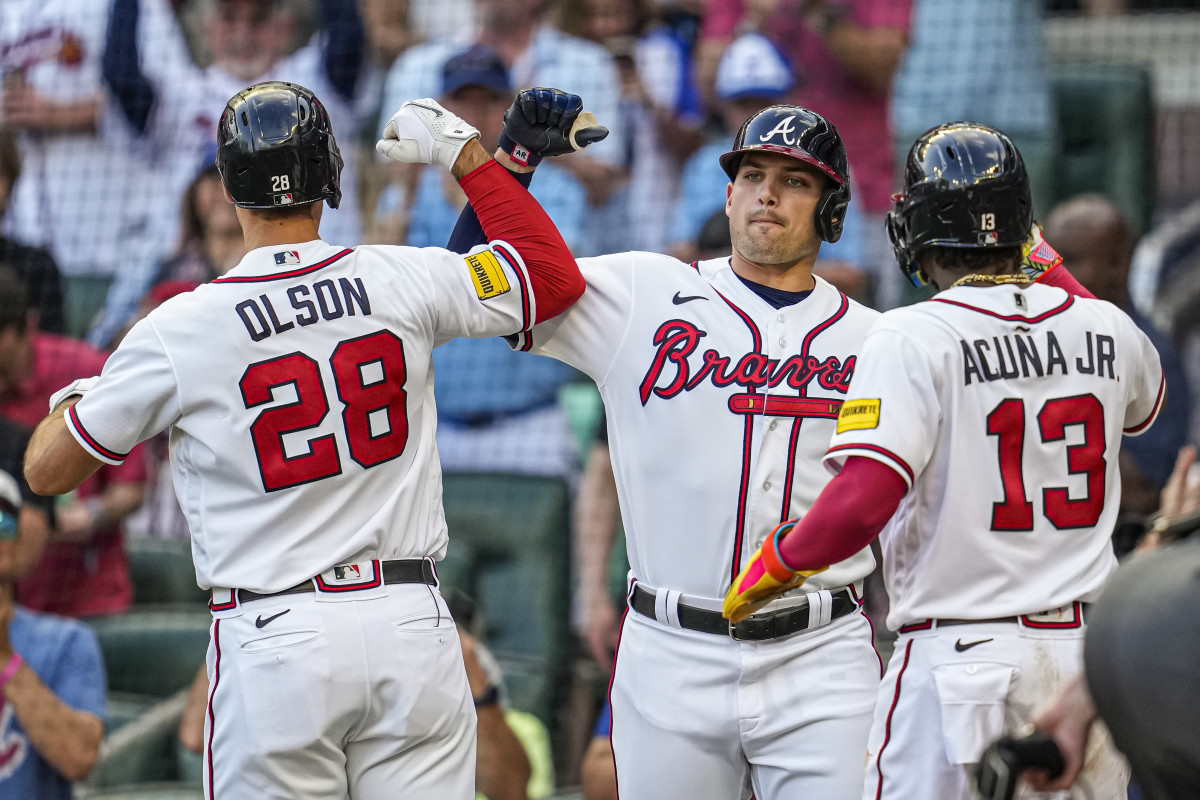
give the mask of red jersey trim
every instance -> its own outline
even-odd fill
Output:
[[[284,280],[306,275],[330,265],[353,252],[353,248],[348,248],[323,261],[313,265],[280,273],[275,273],[264,276],[244,276],[230,277],[224,276],[213,279],[210,283],[249,283]]]
[[[1004,315],[958,301],[935,297],[930,301],[952,305],[987,315],[1004,321],[1017,322],[1028,324],[1037,323],[1063,312],[1073,305],[1075,299],[1075,295],[1069,295],[1064,303],[1035,317],[1027,317],[1019,315]]]
[[[1162,407],[1165,397],[1166,390],[1165,373],[1160,380],[1160,386],[1154,406],[1149,416],[1141,423],[1133,427],[1124,429],[1124,434],[1137,434],[1142,432],[1151,425],[1158,415]]]
[[[122,454],[104,447],[98,443],[95,439],[82,425],[77,414],[76,408],[73,404],[67,411],[68,422],[87,446],[102,459],[120,464],[129,456],[128,452]]]

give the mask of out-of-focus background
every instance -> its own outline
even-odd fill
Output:
[[[478,127],[491,148],[515,89],[542,84],[578,93],[613,134],[588,152],[544,163],[531,186],[578,257],[642,248],[693,260],[729,254],[724,175],[716,161],[744,119],[767,104],[792,102],[818,109],[838,126],[849,148],[853,198],[843,240],[822,248],[817,271],[862,302],[884,310],[925,296],[903,284],[882,225],[910,143],[936,123],[965,119],[993,124],[1012,134],[1032,174],[1036,215],[1072,270],[1095,294],[1124,308],[1156,340],[1168,371],[1172,401],[1153,431],[1122,452],[1125,518],[1113,541],[1122,552],[1136,539],[1183,442],[1200,440],[1188,388],[1200,382],[1200,4],[1195,0],[0,0],[0,437],[0,449],[16,449],[45,412],[48,394],[76,378],[95,374],[131,324],[163,301],[226,272],[243,256],[242,236],[214,169],[215,125],[228,97],[252,82],[279,78],[311,87],[328,107],[345,160],[342,208],[325,214],[321,233],[328,242],[444,246],[466,197],[439,169],[380,163],[372,148],[382,126],[402,101],[431,95]],[[506,714],[533,767],[527,786],[494,785],[492,797],[582,797],[581,783],[604,759],[589,744],[604,737],[602,708],[627,572],[599,398],[592,384],[557,362],[511,353],[502,341],[459,341],[434,354],[451,553],[439,569],[484,651],[489,680],[502,684]],[[99,762],[76,795],[113,798],[194,798],[200,795],[193,679],[204,660],[210,618],[193,575],[187,525],[174,499],[161,436],[55,504],[49,545],[15,589],[20,607],[81,619],[98,639],[107,678],[107,733]],[[592,777],[587,798],[607,796]]]

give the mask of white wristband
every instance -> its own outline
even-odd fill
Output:
[[[89,377],[75,380],[70,384],[54,393],[50,398],[49,405],[49,411],[52,413],[65,400],[72,396],[78,395],[81,396],[91,389],[99,378],[97,377]]]

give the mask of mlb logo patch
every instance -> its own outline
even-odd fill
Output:
[[[283,193],[274,195],[274,205],[277,206],[289,205],[293,204],[293,197],[292,193]]]
[[[531,155],[529,150],[518,144],[514,148],[511,154],[512,159],[517,163],[523,166],[528,166]]]
[[[993,245],[997,243],[998,239],[997,233],[992,231],[978,233],[978,245]]]
[[[339,564],[315,577],[318,590],[329,592],[338,592],[351,591],[378,587],[383,585],[380,562],[373,561],[356,562]]]
[[[284,251],[275,253],[274,257],[276,265],[299,265],[301,261],[298,251]]]

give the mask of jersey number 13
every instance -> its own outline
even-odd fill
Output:
[[[249,427],[265,491],[271,492],[339,475],[342,469],[338,438],[334,433],[307,440],[308,451],[291,457],[285,455],[284,436],[320,426],[329,412],[329,402],[320,364],[304,353],[297,352],[249,365],[238,384],[247,410],[272,402],[274,390],[292,384],[297,400],[263,410]],[[351,459],[366,469],[398,457],[405,449],[409,431],[405,393],[406,367],[402,341],[388,330],[337,343],[329,359],[336,394],[343,405],[342,425]]]
[[[1036,416],[1042,443],[1065,440],[1068,426],[1082,426],[1082,443],[1066,446],[1067,473],[1085,475],[1086,495],[1080,499],[1070,499],[1067,487],[1043,488],[1043,513],[1057,529],[1092,527],[1099,519],[1104,507],[1106,480],[1104,409],[1099,399],[1090,394],[1048,400]],[[992,531],[1028,531],[1033,529],[1034,515],[1025,487],[1023,471],[1023,457],[1026,421],[1024,400],[1006,398],[987,416],[987,434],[998,438],[999,466],[1004,489],[1004,501],[993,504]]]

